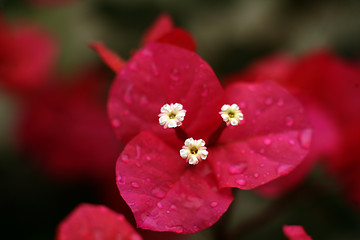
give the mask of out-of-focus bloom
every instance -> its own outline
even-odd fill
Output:
[[[170,16],[166,14],[163,14],[159,16],[144,34],[141,40],[141,42],[143,45],[150,42],[159,42],[166,43],[184,48],[192,51],[196,51],[196,44],[192,36],[184,30],[180,28],[175,27],[172,20]],[[122,69],[126,61],[109,49],[101,42],[94,42],[89,45],[97,52],[104,62],[107,65],[116,73]]]
[[[252,189],[289,172],[299,164],[307,153],[311,138],[311,133],[307,119],[301,106],[290,94],[272,83],[245,84],[237,83],[230,85],[224,90],[210,67],[196,54],[188,50],[167,44],[157,43],[149,43],[135,54],[119,73],[112,87],[108,107],[110,118],[118,139],[128,143],[117,162],[117,183],[121,194],[132,210],[139,227],[159,231],[171,231],[185,234],[199,231],[210,226],[218,220],[228,207],[232,200],[231,187],[243,189]],[[181,130],[189,137],[205,140],[208,154],[206,159],[195,166],[189,167],[185,160],[180,157],[179,152],[183,145],[185,139],[178,139],[177,130],[163,128],[159,123],[158,114],[160,108],[166,103],[181,103],[186,111],[186,117],[182,123]],[[237,126],[226,126],[219,112],[224,103],[238,104],[245,119]],[[196,155],[200,149],[190,148],[189,152]],[[292,119],[292,124],[287,124],[288,119]]]
[[[95,68],[80,73],[72,77],[73,85],[63,85],[57,84],[46,88],[33,98],[29,99],[24,107],[25,112],[21,123],[20,138],[23,147],[38,163],[44,170],[53,177],[66,181],[70,181],[82,179],[95,180],[114,179],[114,173],[115,159],[121,150],[121,146],[116,140],[107,117],[105,103],[106,85],[102,72]]]
[[[43,86],[52,72],[55,60],[55,56],[57,51],[57,47],[53,38],[47,33],[45,31],[34,25],[26,24],[19,24],[16,26],[12,26],[4,21],[4,19],[0,18],[0,84],[9,89],[16,92],[29,92],[38,89]]]
[[[283,228],[284,235],[290,240],[312,240],[312,238],[307,234],[302,226],[296,225],[284,225]]]
[[[106,240],[116,240],[120,239],[125,240],[141,240],[142,238],[127,221],[124,216],[113,211],[102,205],[81,204],[76,208],[58,225],[57,235],[56,240],[97,240],[101,239]]]
[[[274,81],[281,84],[300,99],[309,115],[310,121],[314,131],[314,136],[310,152],[306,160],[296,169],[290,174],[262,187],[259,191],[269,196],[276,196],[294,187],[304,179],[316,161],[323,157],[333,160],[340,150],[340,145],[342,141],[344,126],[351,125],[359,120],[360,112],[360,91],[357,87],[360,82],[360,73],[358,69],[328,51],[316,51],[297,60],[285,55],[276,55],[260,61],[251,66],[245,73],[237,74],[229,78],[230,81],[243,81],[252,82],[263,81],[264,79]],[[287,123],[291,124],[291,120]]]

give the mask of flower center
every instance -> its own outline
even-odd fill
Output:
[[[185,116],[186,112],[187,111],[183,109],[183,105],[178,103],[172,104],[164,104],[160,110],[159,119],[159,124],[164,126],[164,128],[175,128],[181,126]]]
[[[184,145],[180,151],[180,156],[184,159],[186,159],[189,164],[192,165],[196,165],[201,161],[206,159],[208,154],[207,148],[205,146],[205,141],[201,139],[197,140],[194,140],[193,138],[189,138],[185,140]]]
[[[176,116],[176,114],[172,113],[170,113],[169,118],[170,119],[174,119]]]
[[[230,125],[234,126],[237,126],[243,118],[243,114],[239,108],[240,107],[236,104],[229,105],[225,104],[226,105],[223,105],[220,112],[219,113],[228,127]]]
[[[192,147],[190,150],[190,153],[193,154],[193,155],[198,153],[198,149],[196,147]]]

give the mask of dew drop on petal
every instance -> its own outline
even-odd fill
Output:
[[[152,192],[153,195],[158,198],[163,198],[167,195],[166,194],[163,190],[158,187],[157,187],[153,189]]]
[[[177,209],[177,207],[176,206],[172,204],[170,207],[170,210],[174,210],[173,211]]]
[[[149,183],[151,182],[151,179],[150,178],[146,178],[146,182]]]
[[[241,186],[245,186],[246,185],[246,181],[243,179],[238,179],[237,178],[236,183]]]
[[[269,145],[271,145],[272,141],[271,139],[267,138],[264,139],[264,144],[268,146]]]
[[[193,230],[196,232],[200,230],[201,229],[197,226],[193,226]]]
[[[183,228],[184,227],[178,226],[173,226],[175,227],[170,227],[168,228],[177,233],[182,233],[184,231]]]
[[[140,186],[137,182],[133,182],[132,181],[131,186],[135,188],[139,188]]]
[[[117,128],[118,127],[121,125],[120,120],[116,118],[115,117],[112,121],[112,125]]]
[[[125,91],[123,99],[124,99],[125,103],[130,104],[132,104],[133,100],[132,99],[132,90],[133,86],[131,85],[127,87]]]
[[[145,158],[145,160],[150,161],[151,161],[151,157],[148,155],[146,155]]]
[[[285,118],[285,120],[286,126],[290,127],[293,126],[294,122],[293,118],[289,116]]]
[[[287,142],[291,145],[294,145],[295,143],[295,141],[291,139]]]
[[[132,71],[137,71],[138,69],[137,63],[134,61],[132,61],[129,66],[129,69]]]
[[[163,208],[163,206],[161,202],[158,202],[157,205],[158,208],[161,209]]]
[[[165,212],[168,214],[171,212],[168,210]]]
[[[142,164],[140,162],[136,162],[136,164],[135,164],[138,168],[142,167]]]
[[[208,95],[209,91],[207,84],[203,84],[202,89],[200,95],[204,97]]]
[[[303,131],[302,131],[299,136],[300,145],[304,148],[307,149],[309,149],[311,144],[312,131],[311,129],[307,129]]]
[[[264,164],[260,164],[260,168],[261,166],[262,168],[266,165]]]
[[[229,168],[229,172],[232,174],[240,174],[245,172],[248,166],[249,165],[245,162],[241,163],[240,163],[236,165],[231,165]]]
[[[215,208],[218,204],[219,203],[214,201],[210,203],[210,206],[214,208],[214,206]]]
[[[121,154],[121,159],[124,163],[128,163],[130,160],[129,161],[129,156],[126,154]]]
[[[268,97],[265,101],[266,106],[267,105],[271,105],[273,103],[273,99],[270,97]]]
[[[259,177],[259,174],[258,173],[254,173],[254,177],[257,178]]]
[[[148,100],[146,96],[144,94],[142,97],[141,95],[140,101],[140,105],[144,105],[143,106],[148,104],[149,101]]]
[[[133,234],[130,236],[130,240],[142,240],[142,238],[137,234]],[[119,239],[119,240],[123,238],[122,237],[120,238]]]
[[[239,107],[242,109],[246,108],[246,103],[243,101],[242,100],[239,104]]]
[[[287,174],[288,173],[293,169],[294,169],[294,165],[286,164],[281,164],[278,168],[277,170],[278,174],[283,175]]]
[[[117,178],[116,179],[118,184],[123,185],[125,184],[125,177],[117,176]]]
[[[280,98],[277,103],[278,106],[280,107],[284,105],[284,100]]]
[[[152,64],[152,72],[155,77],[158,77],[159,76],[159,72],[155,64]]]

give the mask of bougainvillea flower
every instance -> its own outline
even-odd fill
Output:
[[[71,181],[83,179],[99,180],[108,179],[111,175],[113,180],[115,162],[114,160],[121,150],[121,146],[117,141],[114,135],[107,117],[104,97],[107,89],[106,84],[103,80],[107,78],[97,67],[92,69],[83,71],[72,76],[70,82],[75,83],[72,85],[61,85],[59,84],[45,88],[34,97],[28,100],[26,104],[20,129],[20,139],[22,143],[22,147],[33,157],[44,171],[55,178],[66,181]]]
[[[284,225],[283,228],[284,235],[290,240],[312,240],[312,238],[307,234],[302,226],[296,225]]]
[[[26,92],[38,89],[44,85],[53,69],[57,48],[54,39],[47,33],[43,30],[33,25],[27,24],[20,24],[17,26],[13,27],[0,18],[0,84],[11,90],[18,92]]]
[[[228,207],[232,200],[231,187],[246,189],[254,188],[288,173],[298,165],[307,153],[311,137],[307,119],[301,105],[288,93],[273,83],[264,83],[252,84],[236,83],[223,89],[210,66],[196,54],[188,50],[167,44],[157,43],[149,43],[135,54],[119,73],[111,89],[108,108],[110,118],[118,139],[128,143],[117,162],[117,183],[121,194],[132,210],[139,227],[159,231],[171,231],[185,234],[199,231],[210,226],[218,220]],[[184,144],[184,139],[178,137],[177,130],[166,128],[160,125],[158,115],[161,108],[165,103],[181,103],[186,111],[186,116],[181,126],[182,131],[189,137],[205,140],[208,153],[207,158],[195,166],[190,166],[181,157],[179,152]],[[223,104],[237,104],[241,109],[244,119],[240,125],[227,127],[219,113]]]
[[[57,231],[57,240],[97,240],[101,239],[106,240],[115,240],[119,239],[126,240],[141,240],[142,238],[127,221],[124,216],[113,211],[102,205],[81,204],[66,217],[59,225]]]
[[[196,51],[196,45],[195,41],[191,35],[183,29],[175,27],[172,20],[170,16],[166,14],[161,14],[154,22],[144,34],[141,40],[141,42],[143,45],[149,42],[159,42],[166,43],[187,49],[191,51]],[[97,52],[106,65],[108,65],[116,74],[124,66],[125,60],[124,60],[114,52],[107,48],[103,43],[99,42],[94,42],[89,45]]]

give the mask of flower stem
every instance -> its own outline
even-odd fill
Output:
[[[222,133],[227,126],[225,122],[222,122],[219,126],[216,131],[215,130],[209,138],[207,146],[209,147],[215,145],[220,137]]]

